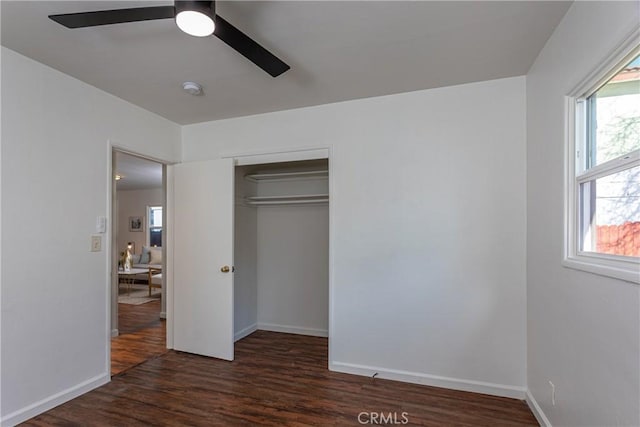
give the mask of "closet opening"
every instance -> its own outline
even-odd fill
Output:
[[[238,341],[258,330],[328,338],[329,298],[329,184],[328,159],[235,166],[234,293],[234,340]],[[284,342],[293,337],[282,334],[267,334],[270,341]],[[291,343],[305,343],[304,340],[292,339]]]

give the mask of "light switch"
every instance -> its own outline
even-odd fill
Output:
[[[92,235],[91,238],[91,252],[100,252],[101,250],[101,243],[102,237],[99,235]]]
[[[99,233],[105,233],[106,231],[106,217],[102,216],[98,216],[96,219],[96,232]]]

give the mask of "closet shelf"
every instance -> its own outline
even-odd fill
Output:
[[[261,173],[244,175],[246,180],[254,182],[270,180],[285,180],[307,178],[324,178],[328,177],[328,170],[317,170],[313,171],[288,172],[274,173]]]
[[[245,200],[246,204],[254,206],[267,205],[285,205],[302,204],[321,203],[325,203],[329,201],[329,194],[303,194],[301,195],[268,196],[258,196],[246,197]]]

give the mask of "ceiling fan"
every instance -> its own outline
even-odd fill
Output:
[[[175,19],[177,26],[184,32],[193,36],[202,37],[214,35],[275,78],[291,68],[288,65],[215,13],[215,1],[175,1],[173,6],[158,6],[73,13],[53,15],[49,15],[50,19],[68,28],[79,28],[141,21],[165,19]]]

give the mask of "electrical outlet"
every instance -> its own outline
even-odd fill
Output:
[[[552,406],[555,406],[556,402],[556,394],[555,385],[550,381],[548,381],[550,386],[551,386],[551,400]]]
[[[101,241],[102,239],[100,235],[95,235],[91,236],[91,252],[100,252],[101,250]]]

